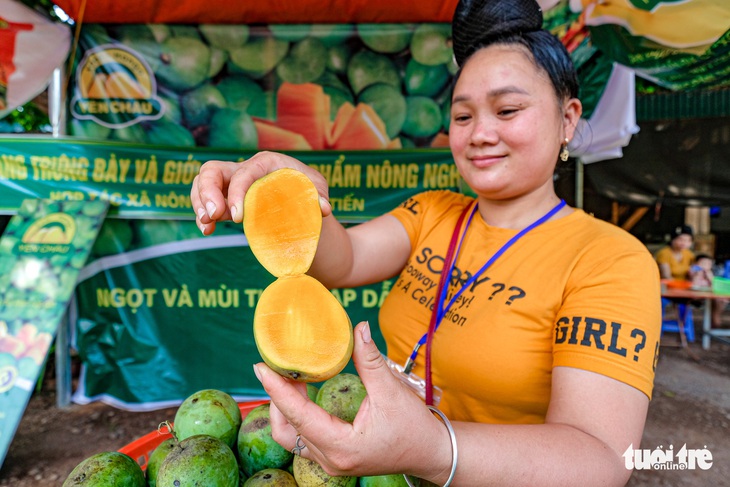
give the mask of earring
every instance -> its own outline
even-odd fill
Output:
[[[569,158],[569,154],[568,145],[569,141],[568,138],[565,138],[565,142],[562,146],[559,156],[561,161],[566,162]]]

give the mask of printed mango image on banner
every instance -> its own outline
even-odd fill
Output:
[[[156,79],[144,58],[134,51],[118,44],[104,44],[87,51],[76,70],[76,85],[75,94],[71,102],[71,113],[75,119],[92,121],[104,127],[112,129],[121,129],[138,123],[145,120],[157,120],[163,115],[162,100],[156,95]]]
[[[240,150],[370,150],[441,146],[448,143],[451,84],[455,71],[449,24],[351,24],[241,25],[93,24],[82,27],[68,133],[78,137],[180,147],[203,146]]]

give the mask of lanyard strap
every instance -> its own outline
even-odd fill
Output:
[[[441,296],[442,289],[446,287],[444,283],[448,282],[451,273],[453,268],[451,260],[455,260],[454,253],[457,246],[457,240],[461,226],[469,210],[469,206],[466,206],[459,217],[453,231],[449,245],[444,260],[443,266],[437,286],[436,297]],[[409,375],[415,363],[415,360],[418,354],[420,347],[427,342],[428,332],[421,337],[414,348],[411,355],[404,365],[404,373]],[[433,325],[435,330],[437,326],[437,315],[432,312],[429,328]],[[467,224],[467,228],[477,207],[476,201]],[[437,308],[438,303],[434,303],[434,312]]]
[[[409,373],[412,368],[421,345],[425,342],[426,346],[425,361],[426,388],[425,395],[427,405],[433,405],[433,389],[431,367],[431,353],[433,337],[447,311],[461,294],[469,287],[500,257],[515,243],[527,233],[548,220],[565,206],[566,202],[562,198],[557,205],[540,218],[520,231],[510,239],[472,276],[462,286],[449,301],[447,305],[443,306],[446,299],[450,277],[453,271],[460,248],[477,207],[476,202],[462,234],[457,247],[457,241],[461,225],[468,210],[468,206],[464,209],[455,226],[444,263],[436,293],[437,298],[433,309],[427,333],[420,339],[407,363],[405,372]]]

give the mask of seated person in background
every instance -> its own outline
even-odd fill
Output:
[[[692,288],[698,290],[711,290],[714,275],[713,272],[714,259],[709,255],[705,254],[697,254],[694,262],[690,268],[689,275],[692,284]],[[722,327],[722,314],[730,299],[724,298],[722,299],[712,299],[712,327]]]
[[[694,262],[689,269],[689,277],[692,284],[692,288],[699,289],[706,289],[712,287],[714,259],[710,255],[704,254],[696,254]]]
[[[677,227],[674,231],[669,245],[660,249],[655,255],[655,259],[659,265],[660,273],[662,279],[670,279],[685,280],[689,279],[689,275],[690,267],[695,260],[695,256],[691,249],[693,242],[693,232],[691,226],[683,225]]]

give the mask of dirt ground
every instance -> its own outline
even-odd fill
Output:
[[[633,487],[697,487],[730,485],[730,345],[714,341],[710,351],[703,351],[699,343],[690,344],[690,351],[666,345],[662,347],[657,372],[655,387],[641,448],[666,450],[672,444],[676,453],[685,443],[688,450],[705,448],[712,453],[713,465],[707,470],[635,470],[628,486]],[[161,421],[174,419],[175,408],[143,413],[126,412],[101,403],[71,406],[63,409],[57,408],[52,374],[47,374],[42,390],[32,397],[0,473],[0,487],[41,487],[60,486],[74,467],[82,460],[98,452],[116,450],[155,429]],[[673,341],[669,338],[664,342],[668,344]]]

